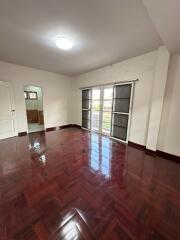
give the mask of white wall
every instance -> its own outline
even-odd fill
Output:
[[[166,47],[162,46],[158,48],[158,51],[156,61],[156,67],[155,65],[153,84],[151,100],[151,106],[149,119],[148,136],[147,134],[146,148],[155,151],[157,150],[159,132],[162,113],[163,103],[164,99],[165,87],[167,79],[168,68],[169,64],[169,56],[170,56],[169,52]]]
[[[37,110],[42,111],[43,109],[43,100],[42,91],[41,87],[31,86],[25,86],[24,90],[26,91],[30,91],[38,93],[37,94],[37,100],[26,99],[25,101],[26,103],[26,109],[31,110]]]
[[[130,133],[129,140],[139,144],[146,145],[147,132],[149,121],[149,115],[151,104],[152,87],[156,62],[157,52],[159,51],[154,51],[149,53],[133,58],[127,60],[107,67],[78,76],[75,81],[72,81],[72,102],[73,106],[72,113],[72,122],[81,125],[81,90],[78,88],[83,87],[113,82],[130,80],[138,78],[140,81],[136,82],[134,96],[132,118],[130,129]]]
[[[161,122],[161,126],[159,134],[158,147],[158,149],[172,154],[180,156],[180,54],[171,57],[170,63],[165,92],[164,102],[162,115]]]
[[[15,96],[16,114],[17,118],[18,132],[22,132],[27,131],[27,124],[25,104],[24,95],[24,85],[33,85],[42,87],[43,93],[43,105],[44,113],[45,127],[53,127],[65,124],[69,124],[71,115],[70,116],[71,106],[71,78],[63,75],[56,74],[49,72],[35,69],[21,66],[4,62],[0,62],[0,81],[6,81],[11,82],[13,87]]]

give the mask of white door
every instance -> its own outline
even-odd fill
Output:
[[[17,136],[17,129],[15,115],[15,109],[13,92],[12,90],[12,86],[7,82],[0,81],[0,139],[3,139],[15,136]]]

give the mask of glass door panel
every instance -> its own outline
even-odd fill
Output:
[[[113,92],[113,88],[112,86],[108,86],[108,87],[103,88],[103,93],[102,106],[103,104],[102,109],[102,133],[108,135],[110,135],[111,129],[111,122],[112,104]]]
[[[96,131],[100,131],[100,118],[101,102],[101,93],[100,88],[96,88],[92,90],[92,108],[91,117],[92,127],[91,125],[92,130]]]
[[[104,87],[96,88],[92,89],[92,108],[91,117],[92,127],[91,129],[100,133],[107,134],[105,135],[110,135],[111,129],[111,121],[112,105],[113,91],[113,87],[111,86],[108,86]]]
[[[102,127],[102,133],[109,135],[110,135],[111,125],[111,112],[103,112]]]

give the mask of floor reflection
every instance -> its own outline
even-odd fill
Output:
[[[107,137],[79,129],[73,128],[41,134],[32,134],[22,137],[17,137],[0,141],[0,239],[71,239],[153,239],[180,239],[179,223],[180,215],[180,180],[179,176],[180,165],[171,161],[155,156],[148,155],[144,150],[137,149],[128,145],[122,144]]]
[[[28,134],[29,142],[29,150],[34,150],[38,149],[37,150],[43,147],[44,145],[45,147],[46,141],[46,136],[44,132],[39,132],[35,133],[32,133]]]
[[[40,143],[38,142],[33,142],[29,144],[29,149],[32,150],[40,149]]]
[[[117,146],[116,148],[116,142],[112,142],[112,141],[109,137],[99,135],[95,133],[91,133],[90,146],[90,158],[89,160],[91,169],[97,173],[99,173],[103,175],[107,179],[112,181],[110,182],[116,183],[119,187],[123,188],[125,187],[126,175],[126,170],[127,170],[125,165],[127,158],[127,146],[123,144],[120,150]],[[119,144],[118,141],[117,144]]]
[[[28,135],[29,139],[29,149],[31,157],[32,160],[33,158],[33,162],[37,163],[44,166],[47,164],[46,153],[47,149],[46,142],[46,137],[44,132],[38,132],[36,133],[31,133]]]
[[[65,240],[66,240],[75,239],[73,240],[79,239],[79,232],[77,227],[77,223],[73,220],[69,221],[63,228],[62,233],[62,238]]]
[[[101,136],[95,133],[93,133],[91,134],[90,145],[90,150],[91,148],[90,155],[90,166],[92,170],[97,171],[104,175],[106,178],[110,178],[111,176],[111,147],[112,147],[110,139],[104,136]]]
[[[42,163],[42,165],[46,165],[46,158],[45,154],[41,154],[43,155],[40,155],[39,160],[40,163]]]

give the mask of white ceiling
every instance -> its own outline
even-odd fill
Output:
[[[144,4],[148,11],[149,15],[151,18],[161,38],[171,53],[179,53],[180,51],[180,0],[143,0]]]
[[[163,2],[164,0],[143,0],[143,4],[141,0],[0,0],[0,60],[14,63],[69,75],[76,75],[82,73],[135,56],[142,54],[155,49],[163,43],[160,36],[158,27],[154,25],[154,18],[157,18],[157,13],[152,17],[153,8],[147,11],[145,7],[148,1],[154,3],[158,1]],[[63,51],[56,48],[54,40],[57,35],[66,35],[73,39],[74,43],[73,49],[68,52]],[[167,2],[171,2],[176,0],[165,0]]]

